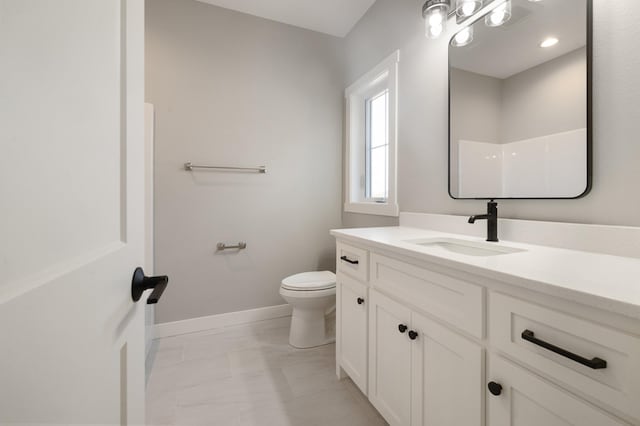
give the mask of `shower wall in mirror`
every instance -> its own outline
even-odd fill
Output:
[[[451,40],[449,48],[449,162],[449,192],[453,198],[497,199],[506,198],[575,198],[587,194],[591,183],[591,122],[590,115],[591,7],[590,0],[511,0],[498,7],[510,7],[510,18],[497,27],[490,26],[493,18],[489,15],[479,18]]]

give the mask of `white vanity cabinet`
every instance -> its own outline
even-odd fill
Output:
[[[390,424],[419,426],[440,425],[455,425],[482,426],[483,406],[482,347],[470,341],[437,322],[414,311],[375,290],[370,290],[370,344],[369,348],[370,366],[370,376],[369,399]]]
[[[368,251],[348,244],[338,243],[336,261],[337,265],[336,286],[336,367],[338,377],[343,378],[343,372],[347,374],[366,396],[368,392],[368,299],[369,294],[368,285]]]
[[[628,424],[599,409],[559,387],[555,386],[539,377],[497,355],[491,355],[490,360],[490,371],[489,375],[498,387],[495,391],[498,395],[493,395],[488,391],[488,425],[495,426],[623,426]]]
[[[366,285],[351,278],[343,273],[338,273],[336,282],[337,304],[337,366],[346,372],[363,393],[367,393],[368,374],[367,367],[368,309],[368,294]]]
[[[536,282],[524,289],[516,276],[507,276],[502,280],[491,279],[471,269],[456,268],[448,261],[385,248],[385,244],[377,240],[368,247],[366,238],[345,243],[338,238],[337,370],[339,375],[348,374],[387,421],[396,426],[640,426],[640,320],[604,309],[537,291]]]
[[[412,342],[408,336],[411,325],[411,312],[409,308],[371,289],[370,296],[369,316],[370,320],[369,329],[369,398],[372,403],[389,423],[393,425],[410,425],[411,415]]]

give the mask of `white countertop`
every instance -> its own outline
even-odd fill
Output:
[[[521,252],[482,257],[454,253],[435,247],[421,246],[407,241],[434,238],[452,238],[482,243],[482,238],[440,232],[417,228],[399,227],[365,228],[332,230],[331,234],[338,239],[382,249],[416,259],[437,263],[450,268],[533,290],[545,294],[562,298],[627,316],[640,319],[640,259],[504,241],[492,243],[526,250]]]

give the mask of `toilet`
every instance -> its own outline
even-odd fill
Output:
[[[334,273],[329,271],[317,271],[313,272],[305,272],[290,276],[284,279],[280,288],[280,294],[293,308],[289,340],[290,345],[297,348],[310,348],[335,342],[335,330],[328,326],[326,317],[335,311],[336,295],[336,277]]]

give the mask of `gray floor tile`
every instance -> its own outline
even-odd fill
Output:
[[[251,324],[155,340],[154,360],[147,384],[147,425],[205,426],[361,426],[374,426],[386,424],[367,399],[349,379],[338,381],[335,375],[335,344],[304,350],[292,348],[288,344],[290,318],[281,318]]]

